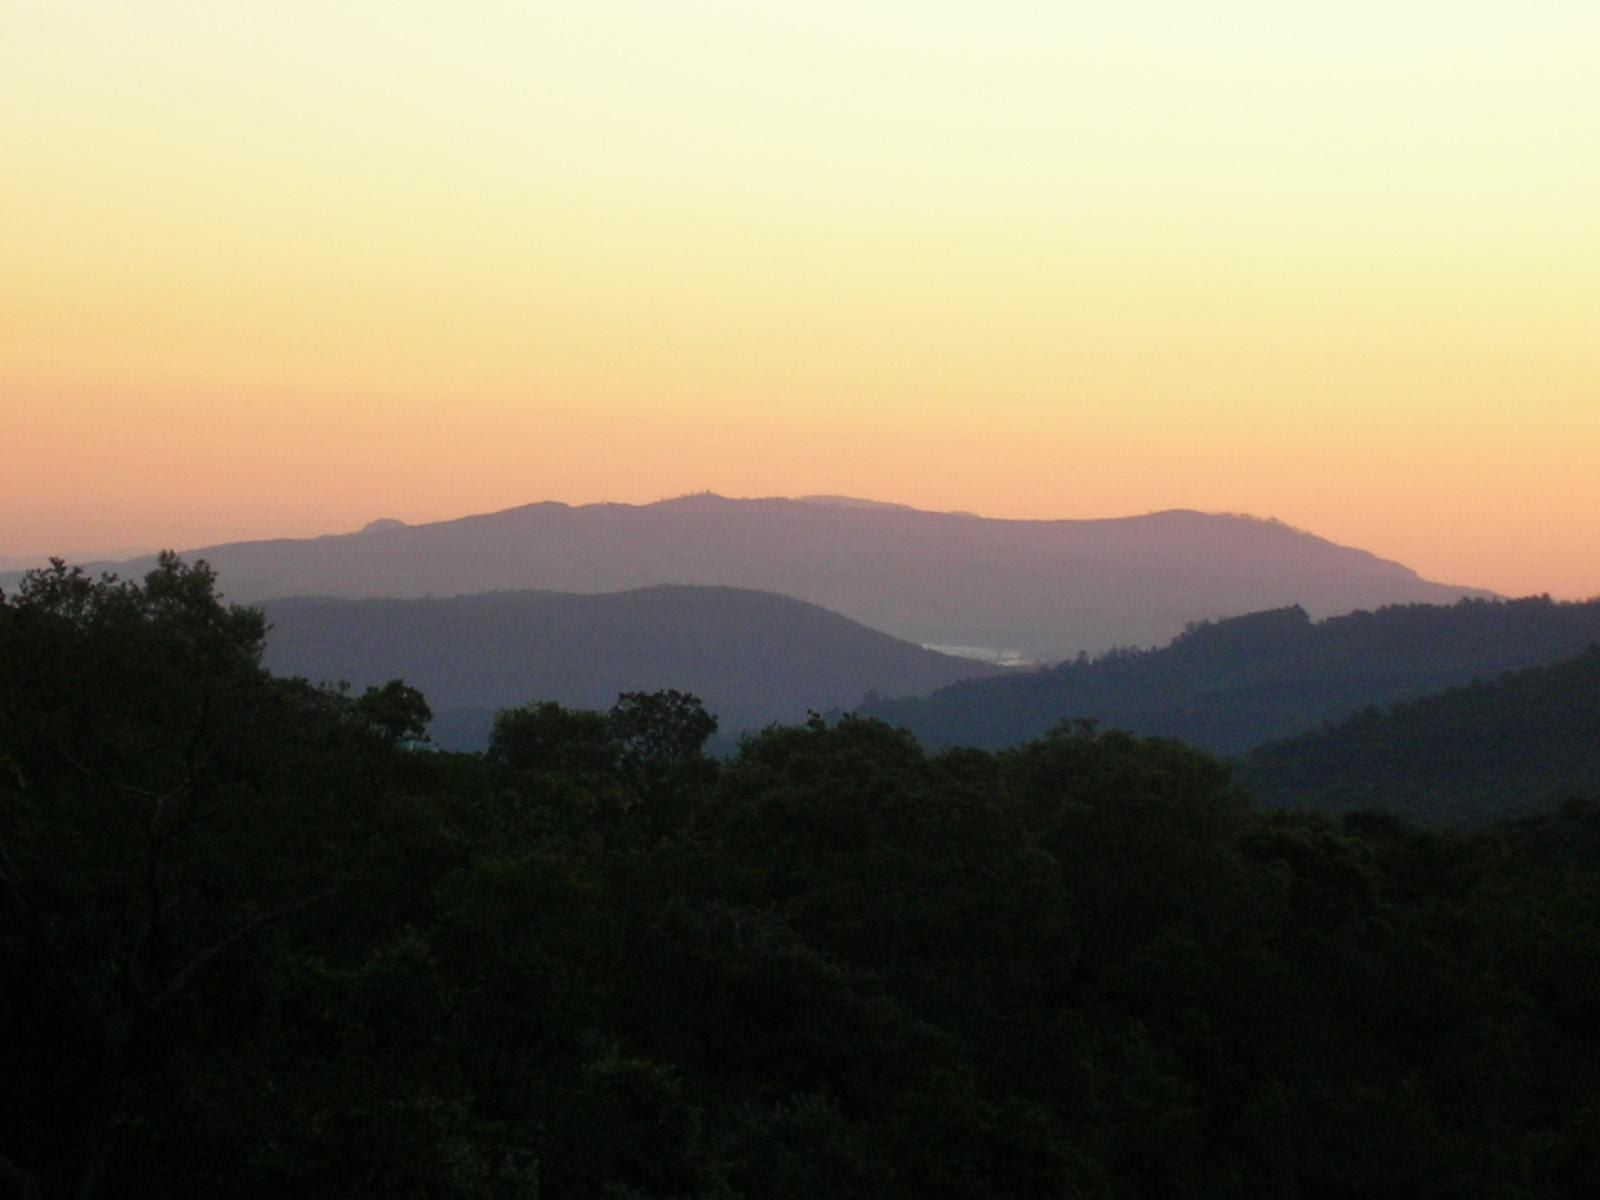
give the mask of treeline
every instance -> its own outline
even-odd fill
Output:
[[[1386,705],[1578,654],[1600,639],[1600,600],[1569,604],[1533,597],[1514,601],[1464,600],[1450,606],[1398,605],[1313,622],[1302,608],[1292,607],[1194,625],[1167,646],[1150,650],[1124,649],[1038,671],[952,684],[925,698],[875,701],[857,711],[912,730],[928,746],[972,745],[996,750],[1042,736],[1061,719],[1085,718],[1150,736],[1174,737],[1216,754],[1233,755],[1337,721],[1370,706]]]
[[[1600,1182],[1600,1033],[1590,1011],[1600,982],[1600,804],[1585,803],[1471,835],[1431,832],[1368,813],[1339,818],[1255,811],[1222,763],[1181,745],[1072,723],[1014,751],[926,753],[909,735],[865,718],[766,729],[724,762],[701,753],[715,722],[693,697],[671,692],[627,695],[607,714],[536,703],[501,714],[486,756],[435,753],[417,745],[427,702],[400,682],[353,696],[262,671],[260,614],[219,604],[209,571],[168,559],[141,584],[89,579],[64,568],[33,575],[0,610],[0,1188],[31,1196],[738,1198],[1592,1196]]]

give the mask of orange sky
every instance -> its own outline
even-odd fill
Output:
[[[1521,593],[1600,595],[1600,71],[1600,8],[1588,3],[1130,3],[1087,8],[1057,3],[505,2],[0,0],[0,557],[345,531],[383,514],[420,522],[541,499],[646,501],[707,487],[733,496],[837,492],[1003,516],[1105,516],[1178,506],[1265,514],[1401,561],[1434,578]]]

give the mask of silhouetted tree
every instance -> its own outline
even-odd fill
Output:
[[[629,692],[621,694],[609,714],[611,730],[621,744],[624,760],[630,765],[647,771],[689,763],[702,758],[704,745],[717,729],[717,718],[706,711],[700,699],[693,695],[670,689],[651,693]]]
[[[491,761],[500,762],[519,770],[584,775],[613,773],[619,765],[622,748],[607,718],[601,713],[571,709],[552,701],[543,701],[500,712],[493,723],[488,754]]]

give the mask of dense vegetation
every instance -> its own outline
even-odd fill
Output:
[[[713,722],[693,696],[629,694],[606,714],[535,703],[501,714],[487,756],[440,754],[416,746],[427,704],[399,682],[353,696],[262,671],[260,615],[218,604],[209,572],[168,559],[142,584],[99,582],[62,568],[32,576],[0,611],[0,1189],[31,1196],[736,1198],[1586,1196],[1600,1186],[1600,1034],[1591,1007],[1600,985],[1600,805],[1583,803],[1469,836],[1425,831],[1375,814],[1332,818],[1254,811],[1220,762],[1177,744],[1072,723],[1014,751],[925,753],[909,735],[864,718],[766,729],[723,763],[700,753]]]
[[[926,698],[869,703],[858,711],[911,730],[929,747],[969,745],[996,750],[1041,736],[1062,719],[1086,718],[1145,735],[1173,737],[1214,753],[1229,755],[1304,732],[1362,710],[1575,655],[1600,639],[1600,600],[1567,604],[1536,597],[1514,601],[1463,600],[1451,606],[1403,605],[1313,622],[1298,606],[1193,626],[1169,645],[1155,650],[1125,650],[1009,677],[952,684]]]
[[[1261,803],[1337,812],[1373,807],[1429,823],[1475,825],[1547,809],[1566,796],[1600,795],[1600,647],[1596,645],[1574,658],[1453,689],[1381,711],[1373,707],[1331,727],[1259,748],[1244,761],[1242,779]]]

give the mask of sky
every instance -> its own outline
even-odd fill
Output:
[[[1430,578],[1520,594],[1600,596],[1600,4],[1543,0],[980,2],[499,0],[0,0],[0,556],[90,553],[352,530],[379,516],[425,522],[540,500],[645,502],[706,488],[736,497],[836,493],[1005,517],[1105,517],[1178,507],[1265,515],[1405,563]]]

